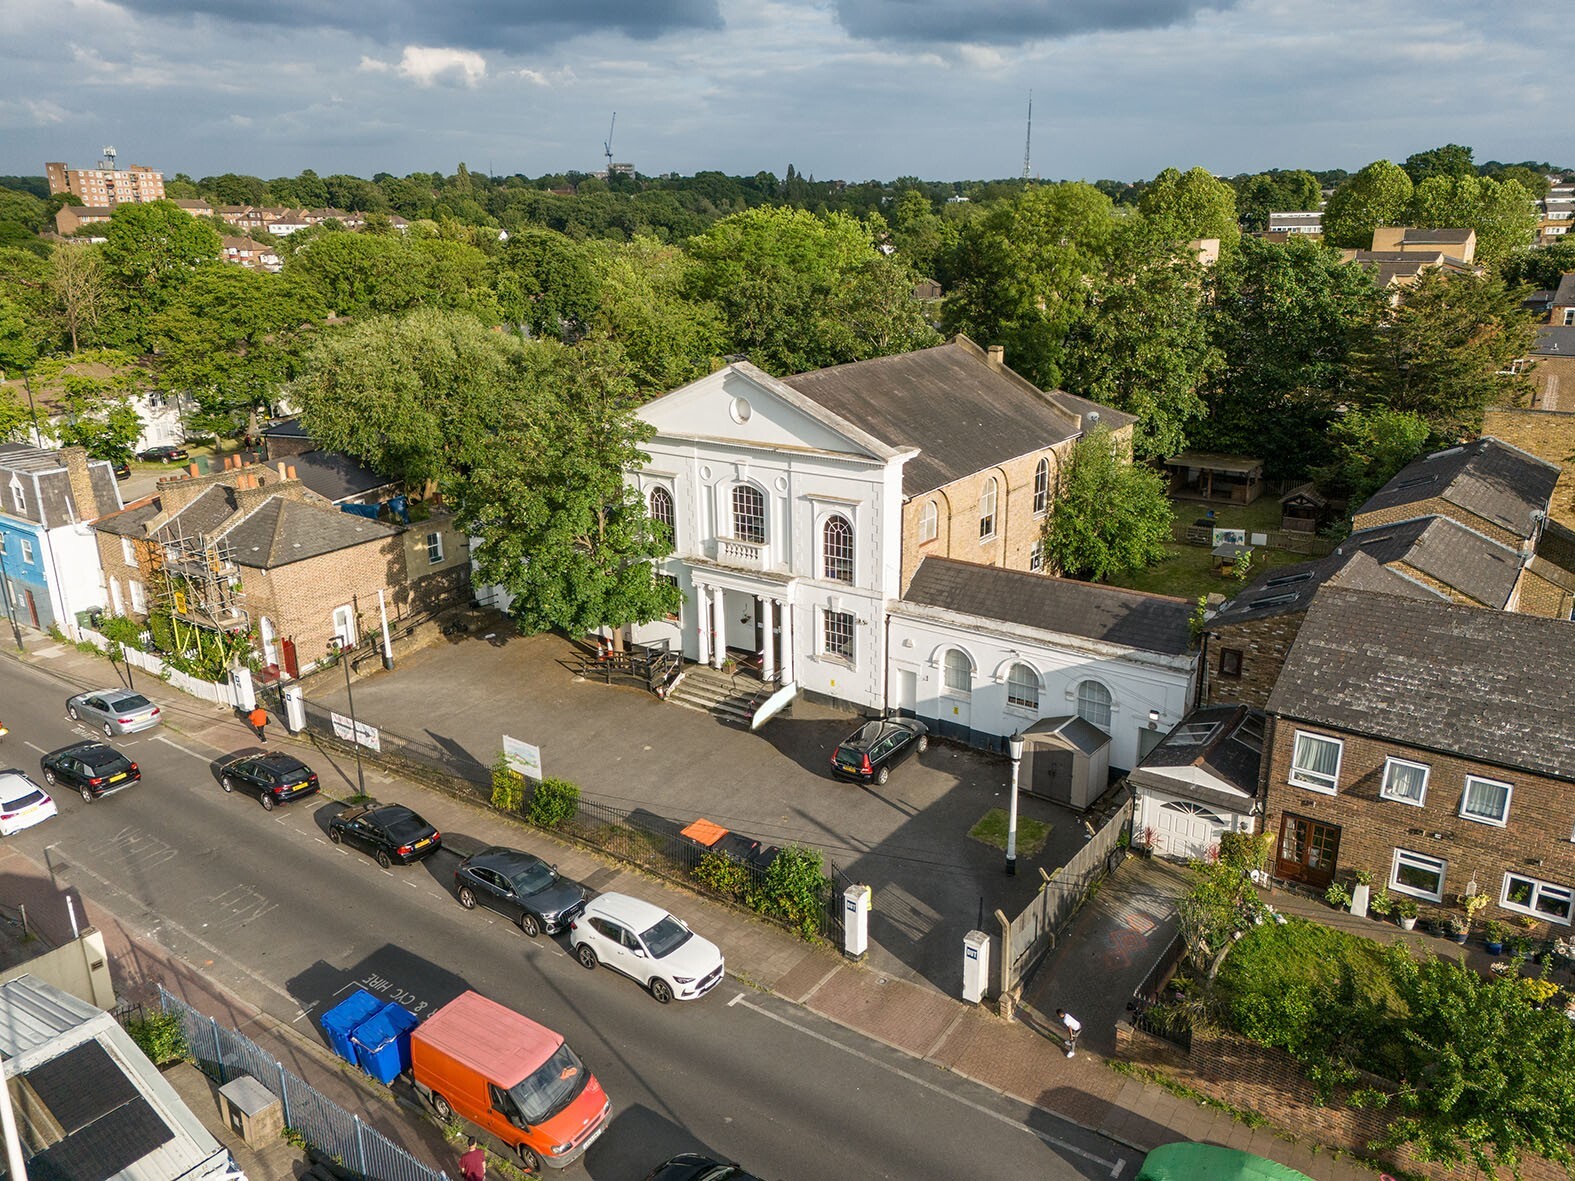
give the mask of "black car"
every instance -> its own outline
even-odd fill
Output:
[[[131,786],[141,780],[139,765],[103,742],[87,741],[74,744],[45,754],[40,760],[43,776],[50,785],[61,784],[77,789],[85,801],[89,802]]]
[[[912,719],[894,717],[870,721],[837,745],[831,757],[831,767],[834,775],[867,783],[886,784],[892,768],[913,754],[925,751],[928,746],[927,728],[922,722]]]
[[[648,1174],[646,1181],[760,1181],[752,1174],[747,1173],[739,1166],[695,1153],[684,1153],[673,1157],[658,1166]]]
[[[276,805],[319,792],[318,776],[305,764],[292,756],[280,752],[236,758],[224,766],[221,772],[221,785],[226,792],[241,790],[256,795],[265,810],[272,810]]]
[[[456,897],[467,910],[480,905],[515,920],[527,936],[534,937],[543,931],[554,935],[584,910],[587,892],[582,885],[560,876],[556,867],[529,853],[504,847],[491,847],[465,858],[455,870]]]
[[[414,811],[399,804],[373,803],[347,808],[329,821],[329,838],[336,843],[347,843],[375,856],[380,866],[387,868],[395,862],[406,865],[437,852],[441,847],[441,834]]]
[[[131,474],[131,470],[129,462],[123,459],[111,460],[113,473],[117,480],[124,480],[129,478]]]
[[[137,453],[137,457],[140,461],[169,463],[183,461],[189,458],[187,450],[181,447],[173,445],[158,445]]]

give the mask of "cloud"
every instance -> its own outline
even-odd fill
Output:
[[[446,4],[424,0],[385,0],[373,9],[346,5],[338,0],[287,0],[237,5],[231,0],[121,0],[121,7],[144,16],[177,20],[204,18],[224,23],[275,27],[295,31],[333,29],[391,44],[439,44],[515,53],[539,49],[577,37],[617,32],[636,40],[649,40],[675,33],[722,29],[719,0],[582,0],[568,5],[559,0],[450,0]]]
[[[393,63],[366,56],[362,57],[358,68],[363,72],[383,73],[393,72],[422,86],[447,85],[460,85],[473,88],[485,78],[487,71],[486,61],[480,54],[469,50],[411,45],[405,47],[400,62]]]
[[[976,0],[972,3],[957,3],[953,0],[835,0],[834,7],[838,21],[853,37],[921,43],[1017,45],[1040,41],[1055,40],[1092,32],[1163,28],[1186,21],[1204,11],[1233,8],[1239,0]]]

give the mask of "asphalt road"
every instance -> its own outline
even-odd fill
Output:
[[[461,910],[451,895],[454,855],[445,851],[415,867],[381,870],[370,858],[329,843],[325,824],[340,805],[319,796],[267,813],[250,797],[222,793],[217,782],[218,759],[251,749],[239,724],[235,751],[214,751],[167,727],[113,741],[142,766],[143,783],[90,805],[63,788],[54,792],[61,815],[10,839],[78,890],[138,926],[252,1004],[322,1039],[315,1017],[357,984],[425,1013],[469,987],[562,1031],[614,1100],[614,1124],[567,1178],[636,1179],[670,1153],[698,1149],[740,1161],[764,1178],[805,1181],[815,1178],[1130,1177],[1138,1164],[1129,1150],[898,1053],[730,979],[700,1002],[660,1006],[632,982],[605,970],[588,972],[567,954],[562,938],[529,940],[496,915]],[[0,716],[10,728],[0,759],[39,778],[38,754],[96,734],[64,717],[65,688],[38,668],[0,665]],[[480,842],[452,831],[444,838],[464,850]]]

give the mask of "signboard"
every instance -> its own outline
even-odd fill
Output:
[[[378,729],[366,723],[356,722],[352,723],[351,719],[337,713],[331,713],[330,718],[336,737],[348,742],[354,742],[380,753],[380,735]]]
[[[527,779],[539,781],[543,778],[540,747],[504,735],[502,739],[503,752],[506,760],[512,769]]]
[[[1224,544],[1247,545],[1246,529],[1214,528],[1212,532],[1212,545],[1217,546]]]

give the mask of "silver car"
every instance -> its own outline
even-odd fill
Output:
[[[69,698],[66,704],[66,711],[70,718],[100,726],[107,737],[134,733],[154,727],[162,721],[160,708],[141,694],[117,688],[84,693]]]

